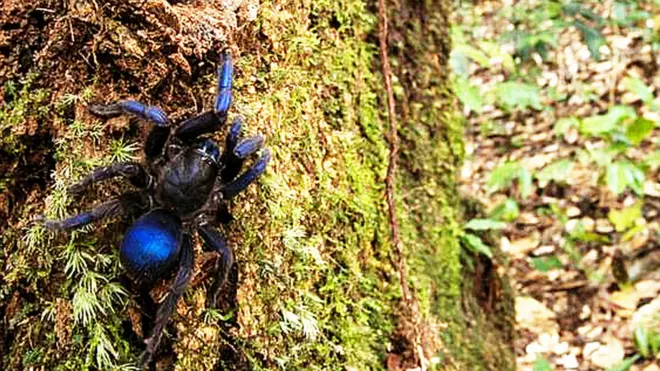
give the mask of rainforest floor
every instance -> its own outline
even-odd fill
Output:
[[[509,260],[506,270],[515,289],[517,367],[521,370],[659,370],[660,340],[660,172],[660,83],[657,33],[660,29],[660,11],[656,2],[590,1],[574,2],[484,1],[459,4],[454,18],[452,64],[456,91],[467,119],[466,160],[461,173],[461,191],[485,202],[489,218],[467,226],[473,229],[501,229],[502,237],[497,243]]]

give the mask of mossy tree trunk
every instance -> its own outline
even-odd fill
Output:
[[[66,186],[96,166],[138,155],[148,129],[144,124],[123,118],[100,122],[85,112],[85,104],[129,97],[162,107],[177,120],[208,108],[213,100],[214,74],[220,49],[230,47],[236,60],[235,102],[231,114],[245,116],[249,132],[263,132],[274,156],[265,176],[230,205],[235,221],[224,229],[239,260],[221,312],[204,309],[207,272],[215,257],[197,250],[194,280],[171,321],[158,361],[160,368],[195,369],[373,369],[413,367],[418,351],[409,344],[410,322],[402,305],[385,199],[385,180],[388,155],[386,101],[377,48],[376,3],[355,0],[285,1],[244,1],[82,0],[73,2],[16,0],[3,3],[0,18],[0,81],[3,85],[0,199],[3,247],[0,262],[0,349],[2,369],[67,369],[128,367],[142,350],[140,316],[132,296],[121,287],[116,247],[131,220],[115,220],[72,234],[52,235],[28,223],[36,213],[58,218],[89,207],[130,187],[118,182],[99,187],[77,200],[65,195]],[[497,264],[460,249],[461,221],[473,208],[465,208],[456,191],[455,176],[463,155],[461,118],[456,113],[448,81],[450,1],[403,1],[388,3],[390,26],[389,40],[401,143],[396,197],[410,285],[424,321],[423,351],[435,369],[513,369],[511,299],[505,282],[496,277]],[[162,297],[166,285],[151,292],[156,299]]]

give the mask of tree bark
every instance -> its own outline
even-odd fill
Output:
[[[384,1],[389,21],[387,56],[391,65],[394,118],[398,124],[399,149],[393,194],[410,299],[416,307],[412,313],[402,299],[401,268],[392,240],[385,189],[389,154],[387,95],[378,48],[377,3],[354,0],[326,1],[206,1],[124,0],[71,2],[10,0],[0,5],[0,80],[2,91],[0,158],[0,212],[3,247],[0,257],[0,349],[2,369],[105,369],[134,363],[144,347],[140,314],[134,296],[124,289],[116,248],[131,220],[115,220],[75,234],[49,234],[29,222],[38,213],[58,218],[85,209],[131,187],[117,182],[98,187],[77,199],[65,196],[66,187],[96,166],[140,154],[149,126],[124,117],[101,122],[86,112],[86,105],[130,98],[163,108],[175,122],[212,107],[218,54],[228,47],[235,57],[234,104],[229,117],[243,115],[249,133],[263,133],[274,156],[263,178],[229,205],[235,220],[223,230],[235,252],[237,263],[220,311],[206,310],[204,300],[215,258],[197,246],[194,278],[169,325],[156,361],[158,369],[402,369],[416,367],[459,370],[514,370],[512,339],[513,304],[506,280],[498,276],[500,264],[460,248],[461,221],[478,214],[478,206],[459,197],[455,178],[463,157],[462,125],[449,84],[449,0]],[[163,299],[169,282],[151,292],[155,300]],[[226,130],[213,136],[220,144]]]

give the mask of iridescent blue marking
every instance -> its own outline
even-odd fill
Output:
[[[214,141],[207,139],[199,144],[198,148],[201,153],[206,156],[210,158],[217,163],[219,160],[220,155],[220,151]]]
[[[234,120],[234,121],[227,136],[228,140],[233,141],[235,142],[238,138],[240,134],[242,128],[242,124],[243,124],[242,118],[238,117]]]
[[[168,126],[168,119],[165,113],[158,107],[152,106],[148,107],[143,104],[136,101],[130,100],[126,100],[119,103],[124,111],[138,116],[143,119],[151,120],[159,126]]]
[[[261,157],[257,162],[250,170],[249,172],[253,172],[254,174],[254,178],[258,177],[259,176],[264,173],[265,170],[267,165],[271,158],[271,154],[269,149],[265,149]]]
[[[223,61],[222,65],[218,71],[218,80],[217,95],[215,103],[215,111],[224,114],[229,110],[232,102],[232,94],[231,87],[232,89],[233,68],[231,56],[232,55],[226,54],[223,57]]]
[[[155,277],[167,270],[176,260],[180,251],[181,228],[181,222],[176,216],[163,210],[154,210],[140,217],[125,234],[120,250],[120,259],[127,271],[137,276]]]
[[[257,151],[258,149],[262,147],[264,141],[262,136],[254,136],[240,142],[234,149],[234,153],[237,157],[242,159]]]
[[[150,106],[152,107],[149,107],[146,113],[147,118],[154,122],[159,126],[167,126],[168,122],[168,119],[165,113],[158,107]]]
[[[123,110],[127,111],[126,112],[134,114],[140,116],[144,116],[144,113],[146,109],[146,106],[136,101],[130,100],[120,101],[119,103]]]
[[[224,198],[227,199],[231,199],[246,188],[251,183],[264,173],[267,165],[271,158],[270,150],[266,149],[259,160],[249,169],[237,179],[231,183],[223,190]]]

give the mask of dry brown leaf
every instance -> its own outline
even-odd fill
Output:
[[[640,299],[640,295],[638,291],[631,287],[618,291],[612,293],[609,298],[610,302],[620,309],[617,312],[618,315],[624,317],[630,317],[635,310]]]
[[[502,239],[502,250],[514,256],[523,256],[527,254],[537,248],[540,244],[540,237],[537,232],[535,233],[528,237],[515,240],[509,242],[507,238],[506,242]]]

